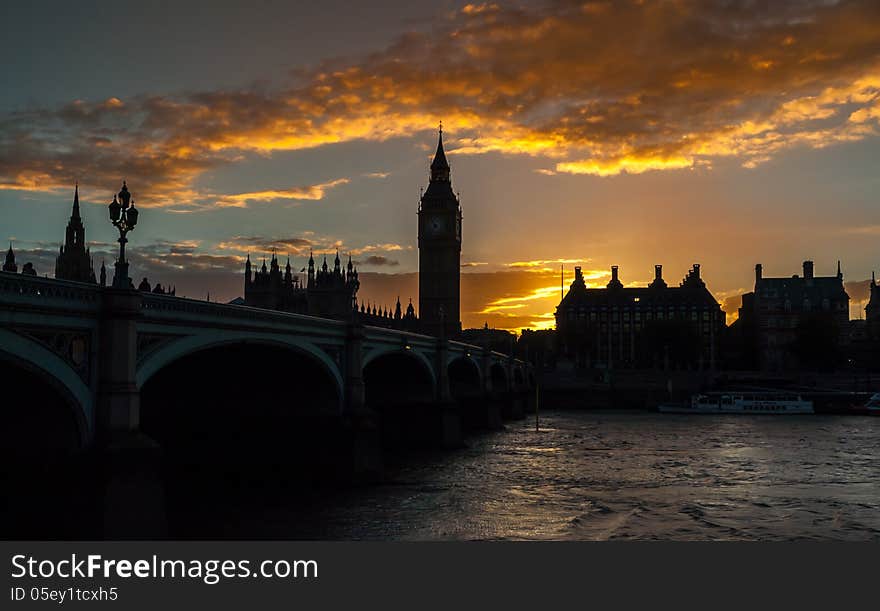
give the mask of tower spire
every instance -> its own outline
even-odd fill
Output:
[[[6,254],[5,262],[2,268],[3,272],[11,272],[13,273],[17,272],[17,267],[13,250],[12,241],[10,241],[9,249]]]
[[[78,192],[78,180],[75,184],[75,193],[73,203],[72,218],[80,219],[80,210]]]
[[[450,168],[444,151],[442,135],[442,121],[438,133],[438,142],[434,157],[430,167],[431,171],[431,181],[444,181],[448,182],[450,179]]]

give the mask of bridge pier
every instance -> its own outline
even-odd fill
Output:
[[[438,444],[441,448],[451,449],[461,447],[463,443],[462,426],[462,418],[458,403],[453,400],[450,385],[448,366],[449,342],[444,336],[437,340],[435,368],[437,375],[437,387],[436,392],[437,398],[435,406],[439,416],[438,431],[439,435]]]
[[[97,399],[98,415],[98,450],[104,466],[102,471],[104,495],[103,512],[103,534],[106,539],[152,539],[164,537],[167,533],[161,451],[157,443],[139,431],[140,421],[140,399],[136,378],[137,340],[137,320],[141,314],[141,293],[129,290],[105,289],[102,293],[101,353]]]
[[[503,428],[503,416],[505,405],[505,397],[503,393],[493,392],[489,391],[485,396],[484,400],[485,404],[484,408],[485,416],[485,427],[489,430],[499,430]]]
[[[525,418],[525,400],[524,393],[516,390],[506,391],[503,403],[503,415],[505,419],[519,420]]]
[[[434,409],[438,411],[438,435],[437,444],[444,449],[455,449],[463,446],[462,423],[462,419],[459,406],[455,401],[449,399],[436,402]]]
[[[386,404],[378,407],[381,413],[381,438],[383,448],[391,450],[416,450],[434,448],[455,448],[463,446],[461,420],[458,403],[450,401],[426,400]]]
[[[499,397],[490,392],[467,395],[462,397],[458,401],[460,408],[465,429],[472,430],[500,430],[503,426],[503,404]]]
[[[350,475],[355,480],[371,480],[380,476],[382,469],[381,436],[377,420],[377,414],[367,407],[363,374],[363,345],[365,333],[362,325],[352,321],[347,327],[345,354],[345,392],[343,425],[346,433],[345,437],[350,453]]]
[[[147,540],[160,539],[167,536],[167,528],[164,480],[162,470],[162,453],[158,444],[142,433],[131,431],[115,434],[104,446],[101,451],[104,495],[103,501],[103,538],[108,539],[132,539]]]
[[[136,430],[139,425],[139,394],[136,378],[137,338],[137,320],[141,314],[141,294],[137,291],[106,289],[102,293],[102,313],[100,343],[102,357],[99,361],[99,379],[98,400],[99,432]]]
[[[381,443],[381,434],[375,414],[366,410],[353,417],[345,417],[343,425],[343,439],[346,446],[339,455],[347,456],[347,465],[340,465],[342,472],[337,472],[343,479],[352,480],[356,482],[368,482],[373,481],[381,477],[383,466]]]

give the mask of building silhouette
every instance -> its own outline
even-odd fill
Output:
[[[399,297],[393,311],[386,308],[379,308],[375,305],[361,303],[356,313],[356,319],[363,324],[387,328],[417,332],[421,332],[420,323],[411,300],[404,313]]]
[[[264,259],[261,268],[254,272],[249,254],[245,264],[245,284],[244,297],[239,303],[250,306],[338,319],[356,319],[364,324],[409,330],[432,335],[458,336],[461,332],[460,303],[461,210],[458,198],[451,188],[450,167],[445,155],[441,128],[435,154],[431,164],[429,185],[420,199],[418,215],[419,273],[419,317],[411,301],[404,312],[399,297],[393,309],[357,301],[357,293],[360,287],[358,272],[350,256],[344,268],[337,252],[331,268],[325,255],[321,266],[317,267],[312,253],[309,258],[304,279],[293,272],[289,258],[283,272],[274,251],[268,265]]]
[[[56,262],[55,275],[57,279],[85,282],[97,283],[89,249],[86,245],[85,236],[85,229],[81,219],[78,192],[78,186],[76,184],[71,215],[66,230],[64,243],[60,247]],[[18,269],[12,244],[10,243],[2,270],[6,272],[16,273]],[[22,268],[22,275],[37,276],[33,263],[27,262]],[[106,271],[102,265],[102,286],[106,284]]]
[[[488,350],[513,354],[516,341],[516,334],[506,330],[493,328],[489,327],[487,321],[482,328],[475,328],[463,329],[459,337],[460,341],[473,345],[479,346]]]
[[[17,273],[18,268],[16,263],[14,251],[11,242],[6,254],[4,264],[1,271],[12,273]]]
[[[11,242],[5,256],[4,265],[0,268],[3,272],[12,273],[17,273],[18,271],[15,255]],[[35,276],[38,274],[32,262],[27,262],[22,266],[21,275]]]
[[[755,265],[755,291],[743,295],[737,323],[754,365],[761,370],[831,369],[849,342],[849,297],[845,290],[839,261],[836,275],[824,277],[815,276],[813,260],[803,262],[803,274],[789,277],[764,277],[762,264]]]
[[[868,334],[871,339],[875,341],[880,341],[880,285],[877,284],[875,275],[872,271],[872,276],[869,287],[869,299],[865,309],[865,317],[868,329]]]
[[[299,275],[293,273],[289,257],[283,273],[274,251],[267,268],[265,257],[259,270],[253,273],[249,254],[245,266],[245,286],[244,305],[339,319],[349,319],[357,306],[357,292],[359,288],[358,274],[350,257],[347,266],[343,268],[337,251],[332,270],[328,265],[325,254],[322,266],[316,268],[314,257],[311,253],[307,265],[307,280],[301,281]]]
[[[357,301],[357,293],[360,287],[358,272],[350,255],[346,266],[342,265],[338,251],[331,269],[325,255],[321,266],[317,267],[314,257],[311,253],[307,265],[299,272],[307,275],[301,280],[299,274],[293,272],[289,257],[283,272],[274,251],[267,267],[265,257],[259,270],[253,272],[249,254],[245,264],[245,290],[243,299],[239,298],[230,303],[343,320],[356,320],[363,324],[381,327],[419,331],[419,322],[411,301],[404,313],[399,297],[394,309]]]
[[[655,265],[655,279],[646,287],[624,287],[619,278],[618,266],[611,266],[612,278],[605,288],[587,288],[580,267],[575,267],[575,279],[555,311],[559,356],[569,359],[581,368],[714,368],[717,360],[719,340],[725,325],[725,315],[700,276],[700,266],[695,264],[678,287],[668,287],[662,276],[662,266]]]
[[[103,287],[107,285],[107,271],[104,262],[102,261],[98,278],[95,272],[91,254],[86,242],[85,228],[81,217],[79,199],[78,185],[76,183],[71,214],[66,229],[64,242],[59,248],[59,253],[56,257],[55,278],[62,280],[98,284]],[[14,251],[10,243],[2,270],[13,273],[17,272]],[[32,263],[26,262],[22,268],[22,275],[36,276],[37,272]],[[172,288],[164,289],[157,284],[159,290],[151,289],[146,290],[156,293],[174,296],[176,291]],[[143,284],[148,282],[145,277],[139,288],[143,291]]]
[[[429,185],[420,199],[418,214],[419,279],[419,313],[423,333],[440,336],[441,331],[448,336],[456,336],[461,332],[460,309],[460,258],[462,238],[462,215],[459,199],[452,189],[450,167],[444,152],[441,127],[439,132],[437,148],[431,165]]]
[[[59,254],[56,259],[55,278],[74,281],[97,283],[89,249],[86,245],[85,234],[85,229],[81,219],[77,183],[75,190],[72,211],[66,230],[64,243],[60,248]]]
[[[357,306],[357,292],[360,286],[357,271],[354,266],[350,254],[344,270],[337,250],[332,269],[329,269],[325,253],[320,269],[316,269],[314,260],[311,254],[308,264],[307,289],[309,314],[339,319],[349,317],[351,313]],[[288,263],[284,282],[288,282],[290,268]]]
[[[276,254],[273,252],[268,269],[264,258],[261,266],[256,272],[252,272],[252,263],[248,254],[245,266],[244,304],[255,307],[301,313],[308,313],[305,287],[300,282],[299,276],[292,273],[289,256],[284,274],[282,272]],[[313,267],[313,260],[310,256],[310,267]]]
[[[169,286],[167,288],[162,286],[161,283],[156,282],[155,286],[151,286],[147,278],[145,276],[138,286],[137,289],[142,292],[166,295],[172,296],[176,296],[176,288]],[[106,278],[102,263],[102,271],[104,275],[102,277]]]

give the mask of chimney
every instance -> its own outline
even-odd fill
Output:
[[[696,279],[700,279],[700,264],[694,264],[693,267],[693,274]]]
[[[758,263],[760,264],[756,264],[755,269],[755,276],[756,282],[761,281],[762,279],[762,275],[763,271],[762,264]]]
[[[803,275],[805,279],[812,279],[814,276],[814,265],[813,261],[808,260],[803,262]]]
[[[662,280],[662,265],[655,265],[655,281],[659,281]]]
[[[611,268],[611,273],[612,277],[610,281],[607,285],[607,288],[612,289],[612,288],[617,289],[624,287],[619,280],[618,275],[618,266],[614,264]]]
[[[574,268],[575,270],[575,280],[578,281],[583,281],[582,274],[582,269],[579,265]]]

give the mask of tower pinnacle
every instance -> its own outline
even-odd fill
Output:
[[[444,150],[442,136],[442,121],[438,133],[438,142],[434,157],[430,167],[431,171],[431,181],[441,181],[448,182],[450,179],[450,168]]]
[[[80,210],[78,192],[78,180],[75,184],[75,192],[73,204],[72,214],[72,218],[80,219]]]

